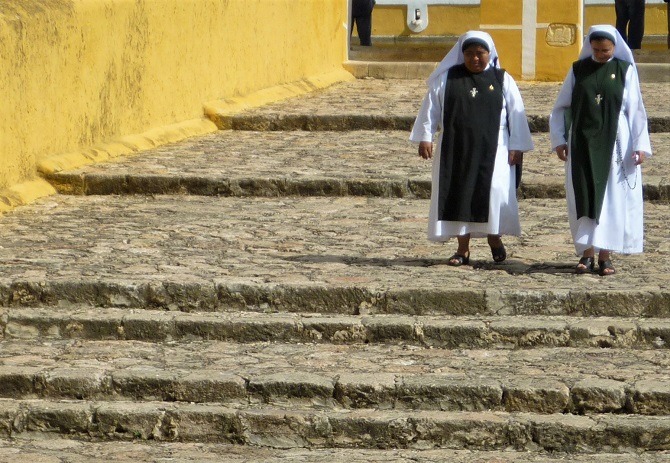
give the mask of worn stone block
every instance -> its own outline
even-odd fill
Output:
[[[249,394],[270,403],[290,399],[305,399],[317,403],[325,404],[332,400],[334,393],[334,381],[330,378],[316,374],[297,372],[289,373],[278,373],[267,375],[252,376],[249,380],[248,387]]]
[[[567,322],[560,320],[523,318],[518,317],[516,318],[508,318],[493,321],[489,324],[490,336],[497,341],[503,344],[507,344],[522,347],[545,346],[565,346],[569,344],[570,336],[567,326]]]
[[[564,413],[569,409],[570,403],[570,389],[564,384],[558,381],[538,379],[528,379],[518,378],[503,384],[503,405],[505,409],[510,412],[525,412],[544,413],[548,414],[555,413]]]
[[[644,415],[670,415],[670,381],[646,380],[635,382],[631,392],[632,395],[631,400],[632,412]]]
[[[441,375],[418,375],[416,376],[402,376],[397,387],[397,407],[405,407],[417,409],[456,411],[480,411],[500,408],[503,396],[502,389],[497,381],[482,379],[473,379],[465,377],[457,378]]]
[[[337,401],[345,407],[350,408],[372,408],[389,409],[394,406],[396,394],[396,378],[395,374],[379,373],[373,375],[362,373],[358,374],[346,373],[341,374],[335,385],[334,396]]]
[[[627,398],[626,389],[626,384],[618,381],[602,379],[586,379],[578,382],[571,388],[571,393],[574,409],[581,413],[605,413],[618,412],[624,410]]]
[[[243,411],[238,413],[242,425],[244,442],[249,445],[279,448],[299,448],[319,446],[324,446],[332,441],[333,430],[329,419],[325,414],[313,413],[304,413],[295,411],[275,410],[268,410],[264,412],[252,411]]]
[[[113,390],[116,394],[138,400],[155,400],[168,401],[175,400],[175,394],[176,384],[179,377],[176,373],[151,367],[144,368],[136,368],[125,370],[114,371],[111,376]]]
[[[238,375],[217,371],[200,370],[182,377],[174,385],[174,396],[177,401],[201,403],[204,402],[216,402],[247,401],[247,396],[246,381]]]
[[[367,317],[363,318],[362,323],[365,327],[368,334],[368,340],[375,342],[390,342],[399,341],[412,342],[416,340],[415,324],[414,319],[407,317],[392,316],[390,317]]]
[[[67,403],[50,404],[43,402],[32,404],[27,412],[26,425],[26,431],[56,433],[68,435],[87,435],[93,426],[93,413],[88,403],[75,404]]]
[[[41,396],[53,398],[84,399],[88,399],[105,395],[111,392],[110,382],[106,376],[104,370],[91,368],[56,368],[43,373],[39,375],[37,381],[38,391]]]
[[[167,408],[165,404],[153,403],[104,403],[95,409],[96,426],[92,434],[101,438],[125,440],[141,439],[146,440],[156,438],[160,438],[165,434],[161,430],[163,418]]]
[[[424,342],[428,345],[438,347],[449,348],[470,347],[475,348],[490,345],[492,341],[490,337],[485,323],[478,320],[470,320],[446,319],[444,320],[430,320],[421,327]]]

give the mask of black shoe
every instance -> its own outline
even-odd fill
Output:
[[[501,243],[501,246],[495,248],[491,246],[491,251],[494,262],[499,263],[505,261],[507,256],[505,247]]]
[[[616,271],[610,259],[606,259],[608,260],[598,262],[599,268],[599,272],[598,272],[600,276],[608,276],[613,275],[617,272]],[[611,270],[610,272],[606,272],[607,270]]]
[[[454,255],[449,258],[448,263],[449,266],[459,267],[460,266],[469,264],[469,252],[467,256],[466,256],[455,253]]]
[[[592,273],[594,270],[594,257],[582,257],[579,261],[578,265],[575,269],[575,273],[579,274]],[[583,264],[584,268],[578,266]]]

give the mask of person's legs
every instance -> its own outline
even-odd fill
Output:
[[[624,40],[627,42],[628,32],[628,25],[630,18],[630,13],[628,1],[624,0],[615,0],[616,26],[616,28]]]
[[[357,29],[358,34],[361,46],[371,46],[371,36],[372,12],[366,14],[358,16],[355,18]]]
[[[644,32],[645,6],[645,0],[632,0],[630,7],[630,20],[628,28],[628,38],[627,42],[631,49],[640,49],[642,43]]]

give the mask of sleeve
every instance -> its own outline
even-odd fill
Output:
[[[648,128],[648,120],[641,93],[638,74],[632,64],[628,69],[626,76],[625,92],[624,99],[625,105],[624,109],[631,133],[632,147],[633,151],[644,151],[646,156],[652,156],[652,153]]]
[[[444,98],[444,83],[447,79],[438,79],[440,84],[430,87],[425,96],[410,135],[410,141],[417,143],[424,141],[432,141],[435,133],[441,130],[443,110],[442,109]]]
[[[552,150],[555,150],[556,147],[567,143],[567,136],[565,126],[565,112],[570,108],[572,100],[572,93],[574,86],[574,74],[571,67],[567,74],[561,89],[558,95],[549,119],[550,137]]]
[[[531,151],[534,146],[527,119],[524,104],[518,87],[514,79],[507,73],[505,73],[503,90],[506,107],[508,127],[510,136],[509,137],[508,150]]]

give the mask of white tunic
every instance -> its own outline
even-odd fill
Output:
[[[441,79],[433,79],[434,85],[429,88],[415,122],[409,139],[414,142],[432,142],[435,133],[439,133],[434,153],[432,177],[432,187],[428,229],[428,239],[432,241],[445,241],[452,237],[470,233],[472,237],[481,237],[492,234],[520,235],[521,232],[515,186],[516,180],[515,167],[509,165],[508,150],[528,151],[533,149],[533,143],[528,125],[521,95],[513,78],[508,74],[504,73],[503,92],[504,98],[498,142],[498,146],[492,179],[488,222],[484,223],[449,221],[437,220],[438,197],[439,191],[440,152],[442,147],[445,87],[448,70]]]
[[[567,75],[550,117],[551,144],[553,149],[563,144],[568,144],[568,156],[565,168],[565,184],[569,223],[577,256],[594,246],[596,252],[602,249],[625,254],[639,253],[643,252],[643,201],[641,171],[640,165],[636,166],[632,155],[634,151],[644,151],[647,156],[652,156],[647,124],[647,117],[641,97],[637,73],[631,65],[627,71],[623,96],[623,101],[618,121],[618,139],[623,163],[617,163],[617,144],[614,146],[601,214],[598,223],[593,219],[587,217],[577,218],[571,172],[571,163],[569,134],[565,135],[564,118],[565,110],[571,106],[575,77],[571,68]]]

